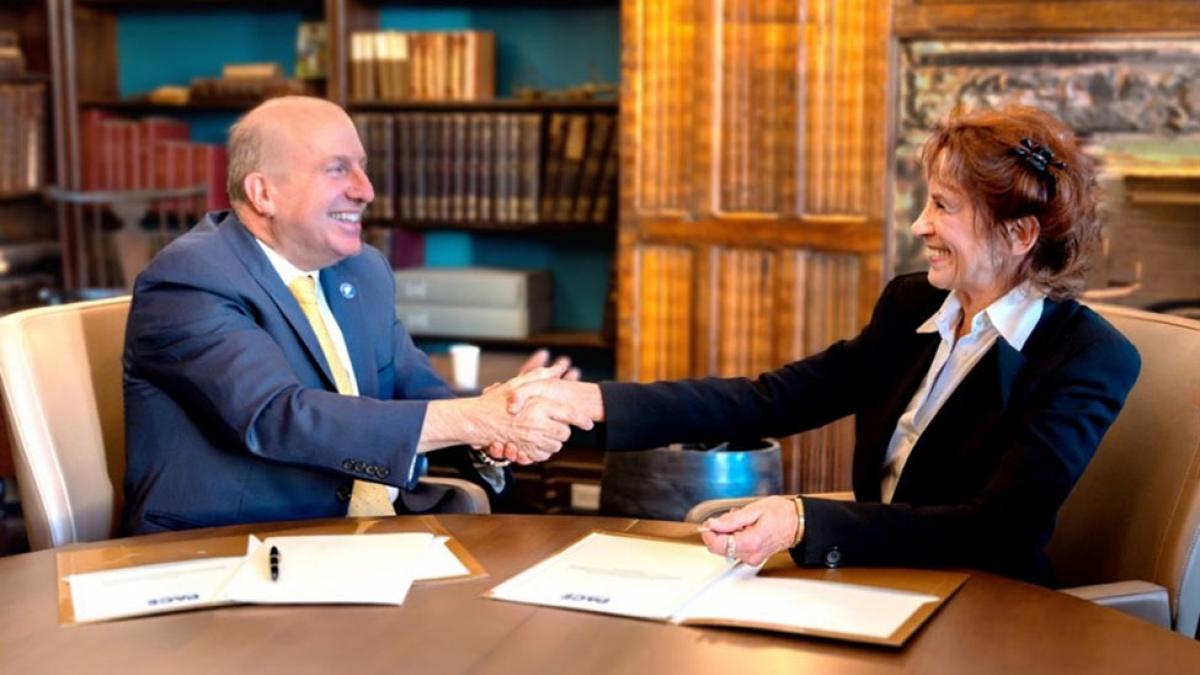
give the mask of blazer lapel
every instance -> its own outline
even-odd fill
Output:
[[[320,276],[321,285],[331,310],[345,339],[360,395],[374,397],[378,395],[377,374],[373,364],[372,347],[367,337],[366,323],[359,297],[360,287],[355,277],[341,269],[343,265],[339,264],[322,270]]]
[[[858,428],[871,435],[861,439],[854,457],[855,466],[853,476],[862,478],[855,486],[855,491],[861,501],[878,501],[881,497],[881,484],[884,458],[891,438],[901,415],[906,408],[929,369],[940,341],[938,333],[914,333],[909,336],[910,345],[898,351],[895,358],[902,364],[898,368],[897,386],[890,388],[876,409],[876,414],[868,413],[870,418],[879,420],[878,424]]]
[[[1016,379],[1026,362],[1026,357],[1014,348],[1002,337],[998,337],[994,347],[997,359],[997,380],[1000,405],[1002,409],[1007,409]]]
[[[336,384],[319,343],[307,318],[290,292],[259,246],[256,239],[231,212],[229,216],[220,224],[220,231],[230,247],[255,280],[266,293],[293,329],[300,343],[317,365],[325,380],[326,388],[336,392]]]

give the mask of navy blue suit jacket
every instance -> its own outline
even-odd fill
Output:
[[[372,247],[319,272],[320,284],[346,340],[360,396],[339,396],[323,353],[305,316],[251,234],[232,212],[213,212],[161,252],[136,281],[127,328],[124,362],[127,459],[123,532],[136,533],[228,524],[344,515],[353,480],[360,478],[413,489],[420,473],[416,450],[428,400],[453,396],[394,315],[394,280],[388,262]],[[427,511],[444,496],[440,489],[422,484],[419,490],[401,492],[400,510]]]
[[[923,273],[898,277],[884,291],[867,326],[855,339],[838,342],[823,352],[751,379],[709,379],[649,384],[607,383],[601,387],[607,416],[606,443],[611,449],[649,447],[671,442],[708,441],[789,435],[855,414],[856,442],[853,465],[854,503],[805,498],[806,540],[791,553],[799,564],[936,566],[945,565],[977,567],[1051,584],[1053,576],[1043,552],[1053,528],[1055,514],[1082,473],[1135,382],[1141,361],[1135,349],[1118,331],[1091,310],[1074,301],[1046,301],[1042,317],[1020,352],[1000,338],[965,378],[924,431],[909,457],[890,505],[880,503],[884,456],[897,422],[929,368],[941,338],[936,334],[920,334],[915,331],[942,303],[947,293],[929,285]]]

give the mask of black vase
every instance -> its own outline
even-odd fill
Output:
[[[779,494],[782,490],[782,467],[780,446],[776,441],[768,439],[749,442],[723,443],[716,445],[685,444],[647,450],[606,453],[601,485],[600,510],[605,515],[679,521],[697,503],[710,499]]]

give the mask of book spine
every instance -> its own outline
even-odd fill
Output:
[[[520,114],[519,121],[520,150],[519,154],[520,172],[519,199],[519,221],[526,223],[537,223],[538,211],[540,200],[540,188],[539,184],[541,144],[542,115],[537,113]]]
[[[582,165],[588,144],[589,124],[589,116],[582,114],[571,115],[567,127],[567,133],[564,145],[560,180],[557,190],[553,220],[559,223],[566,223],[572,220],[574,202],[577,196]]]
[[[571,220],[577,223],[586,223],[590,221],[591,210],[594,203],[613,126],[613,117],[605,113],[596,113],[592,119],[592,132],[583,164]]]
[[[556,198],[561,178],[563,158],[563,153],[569,119],[568,115],[560,113],[552,113],[548,123],[543,168],[542,190],[539,211],[539,217],[542,222],[551,222],[555,216]]]
[[[615,140],[620,138],[614,120],[613,141],[610,143],[599,183],[597,187],[591,218],[593,224],[605,224],[611,221],[616,198],[616,194],[619,164],[619,155],[620,143]]]
[[[492,222],[495,216],[494,202],[496,167],[496,159],[494,135],[497,115],[493,113],[482,113],[478,116],[479,130],[480,134],[477,143],[480,150],[479,209],[478,215],[480,221],[485,223]]]

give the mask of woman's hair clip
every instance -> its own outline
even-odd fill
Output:
[[[1066,164],[1061,161],[1055,160],[1053,152],[1048,148],[1027,138],[1023,138],[1019,145],[1013,147],[1011,152],[1020,158],[1030,167],[1034,170],[1045,185],[1047,190],[1047,201],[1053,200],[1056,190],[1056,179],[1049,170],[1051,166],[1061,169],[1066,169]]]

